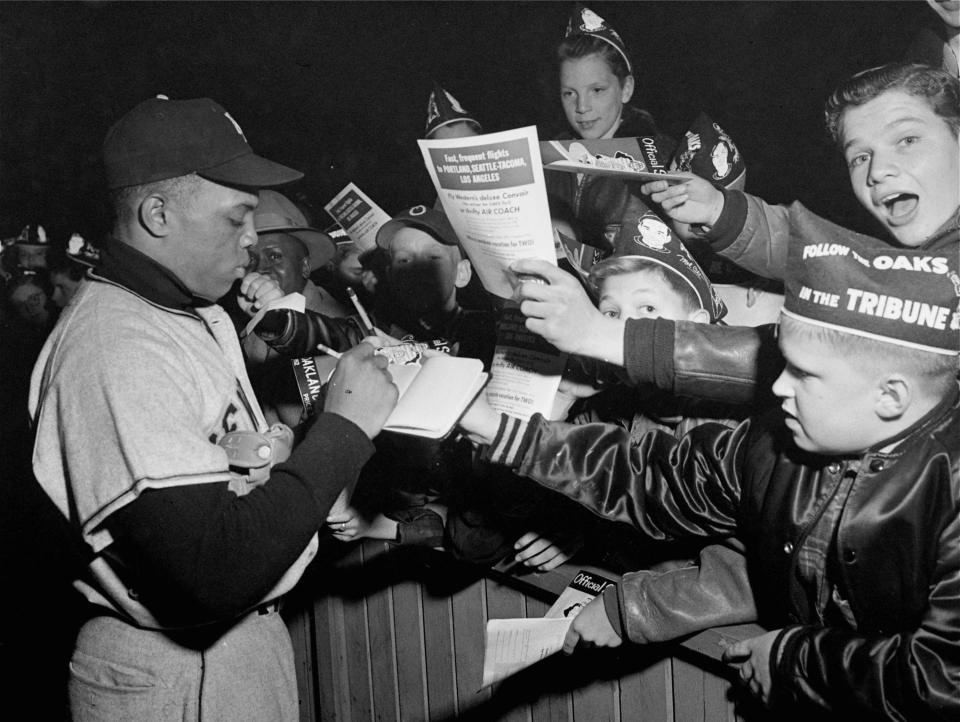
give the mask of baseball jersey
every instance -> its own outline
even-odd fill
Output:
[[[184,311],[162,307],[113,282],[95,277],[66,310],[42,350],[31,380],[29,410],[37,431],[32,461],[37,480],[65,516],[78,525],[84,541],[98,555],[113,542],[103,523],[111,513],[135,500],[144,490],[198,484],[226,482],[237,495],[248,492],[248,479],[231,471],[225,450],[216,444],[228,431],[268,429],[248,380],[234,327],[224,310],[215,305]],[[131,595],[100,555],[90,565],[91,578],[77,581],[76,586],[90,601],[125,613],[142,626],[159,627],[152,614]],[[302,556],[268,598],[290,589],[316,551],[316,535]]]

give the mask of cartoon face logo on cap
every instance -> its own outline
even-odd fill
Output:
[[[581,15],[582,22],[580,27],[581,31],[591,32],[595,32],[603,29],[605,20],[588,8],[583,8]]]
[[[68,239],[67,250],[68,255],[75,256],[79,254],[83,248],[85,243],[84,239],[79,234],[75,233]]]
[[[655,216],[649,215],[645,215],[638,223],[638,230],[640,235],[634,237],[634,241],[639,245],[645,246],[653,250],[664,252],[669,252],[665,247],[670,240],[670,231],[664,222]]]
[[[423,215],[427,212],[427,208],[423,205],[418,205],[413,207],[408,211],[409,215],[414,216],[419,216]]]

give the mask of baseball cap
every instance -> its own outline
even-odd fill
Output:
[[[300,179],[302,173],[254,154],[238,124],[223,107],[209,98],[175,100],[160,95],[142,102],[127,113],[109,129],[103,145],[103,157],[108,184],[111,189],[143,184],[195,173],[208,180],[224,184],[255,188],[281,185]]]
[[[308,250],[311,271],[318,269],[329,261],[335,253],[335,246],[331,238],[327,234],[308,226],[305,216],[293,202],[278,192],[270,190],[261,190],[259,194],[259,203],[254,212],[254,224],[256,232],[260,235],[271,233],[283,233],[291,235],[301,241]]]
[[[434,88],[429,97],[425,133],[425,137],[429,138],[438,128],[460,121],[473,125],[478,133],[482,132],[482,127],[471,112],[464,109],[454,96],[441,87],[438,82],[434,82]]]
[[[871,245],[852,238],[837,242],[815,241],[791,243],[788,252],[783,315],[816,325],[915,349],[947,355],[956,355],[960,349],[960,262],[955,248],[941,253],[923,249]]]
[[[448,246],[459,246],[459,240],[445,214],[441,211],[422,205],[417,205],[399,213],[381,227],[377,232],[376,241],[377,245],[388,250],[395,234],[403,227],[415,227],[426,231],[439,242]]]
[[[621,233],[618,238],[613,258],[638,257],[658,265],[666,271],[679,277],[693,292],[699,301],[700,307],[708,312],[711,324],[717,322],[726,315],[727,310],[706,274],[684,245],[665,222],[653,212],[647,212],[637,220],[637,234],[629,238],[626,233]]]
[[[36,224],[27,224],[21,231],[12,241],[12,245],[31,247],[50,247],[49,239],[42,225]]]
[[[627,54],[626,48],[619,34],[607,24],[605,20],[588,8],[578,2],[574,7],[568,21],[565,33],[565,39],[575,35],[584,35],[598,38],[612,46],[623,58],[626,63],[628,72],[633,73],[632,64]]]

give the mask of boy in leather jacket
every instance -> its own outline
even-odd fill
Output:
[[[699,426],[682,439],[655,430],[634,444],[623,431],[596,424],[558,429],[535,416],[528,422],[470,411],[461,424],[475,439],[489,442],[484,456],[569,497],[602,516],[629,524],[656,540],[736,534],[746,544],[749,579],[766,634],[730,646],[725,656],[754,694],[766,702],[789,701],[813,714],[824,709],[849,716],[897,719],[956,719],[960,709],[960,441],[960,396],[956,376],[960,337],[960,279],[958,254],[878,247],[851,239],[846,243],[795,242],[789,249],[786,301],[781,318],[779,344],[787,365],[772,387],[781,405],[732,429],[710,424]],[[574,621],[566,643],[570,651],[579,640],[615,647],[643,612],[628,574],[620,586],[589,604]]]
[[[674,221],[704,225],[704,239],[722,256],[765,278],[783,279],[787,247],[792,240],[813,238],[830,243],[851,240],[878,247],[907,246],[956,255],[960,238],[960,181],[958,133],[960,126],[960,81],[944,71],[920,65],[893,64],[861,72],[838,86],[826,105],[827,126],[848,161],[852,190],[866,209],[876,218],[884,232],[876,238],[856,233],[817,216],[798,203],[777,207],[737,190],[721,190],[691,173],[689,182],[668,187],[663,181],[642,186]],[[599,359],[623,366],[633,384],[652,383],[675,394],[747,404],[761,400],[782,367],[772,326],[754,328],[720,327],[661,319],[618,320],[603,318],[573,280],[547,264],[522,260],[513,270],[545,277],[551,284],[524,284],[520,292],[529,328],[563,351]],[[924,117],[922,127],[903,128],[902,121],[915,111]],[[897,101],[882,118],[872,111],[876,104]],[[881,140],[875,147],[865,147],[862,140]],[[863,127],[871,119],[877,127]]]

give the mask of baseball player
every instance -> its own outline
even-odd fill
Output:
[[[216,302],[240,279],[241,307],[251,312],[281,292],[271,279],[245,270],[256,238],[253,221],[258,189],[294,181],[302,174],[254,154],[236,121],[212,99],[172,100],[159,96],[134,107],[109,130],[102,150],[116,215],[113,238],[103,246],[100,266],[60,318],[33,372],[29,406],[36,430],[33,464],[37,480],[74,527],[88,552],[89,564],[74,584],[91,604],[92,616],[80,629],[70,667],[69,695],[73,719],[295,720],[299,713],[291,643],[277,610],[279,597],[295,583],[316,550],[316,533],[341,489],[354,479],[373,450],[372,440],[396,402],[396,391],[385,370],[386,361],[364,343],[343,356],[329,384],[324,408],[300,445],[288,455],[289,434],[280,427],[269,428],[249,384],[233,323]]]

